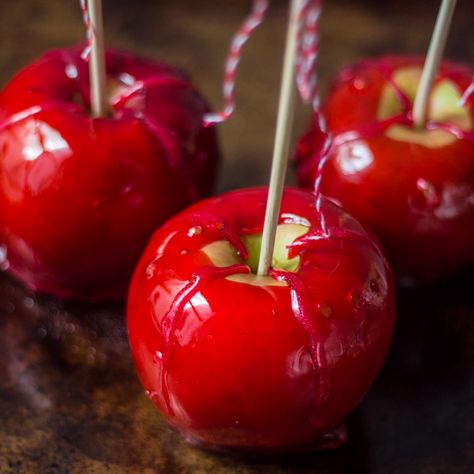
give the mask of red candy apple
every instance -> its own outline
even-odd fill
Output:
[[[380,368],[390,342],[394,317],[394,291],[391,272],[377,244],[349,214],[326,199],[322,204],[329,235],[322,232],[312,193],[286,188],[282,204],[271,273],[264,277],[255,274],[259,256],[267,194],[266,188],[236,191],[197,203],[170,220],[154,234],[135,272],[129,293],[128,312],[129,340],[139,376],[150,398],[167,420],[190,441],[211,449],[268,452],[320,449],[340,445],[345,439],[343,420],[364,395]]]
[[[473,131],[474,103],[472,97],[462,108],[458,103],[464,90],[471,81],[472,71],[467,68],[447,62],[441,66],[431,95],[428,121],[424,129],[414,128],[411,112],[423,65],[422,58],[384,57],[380,59],[362,61],[342,71],[332,87],[324,107],[328,128],[334,139],[328,162],[322,176],[322,192],[341,202],[344,207],[379,237],[395,270],[401,281],[408,284],[423,283],[451,274],[463,266],[474,262],[474,135]],[[300,184],[312,188],[323,136],[317,124],[313,124],[311,131],[302,139],[297,150],[297,165]]]
[[[218,154],[213,130],[202,127],[202,116],[208,110],[204,101],[182,73],[175,68],[122,53],[109,51],[107,57],[108,94],[109,112],[107,117],[94,119],[89,115],[90,95],[87,63],[81,59],[79,47],[49,52],[15,76],[0,95],[0,242],[6,248],[9,270],[31,288],[65,297],[92,299],[123,297],[135,264],[154,229],[173,214],[194,200],[207,194],[213,181]]]

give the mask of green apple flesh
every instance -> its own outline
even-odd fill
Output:
[[[216,267],[225,267],[240,263],[247,263],[251,269],[251,273],[231,275],[227,279],[238,282],[262,286],[283,286],[287,284],[267,276],[261,276],[257,275],[257,271],[262,239],[262,233],[255,233],[257,234],[242,235],[241,239],[248,252],[248,259],[245,261],[238,255],[234,247],[226,240],[219,240],[205,246],[202,250]],[[281,224],[277,226],[274,250],[272,261],[272,268],[292,272],[297,271],[300,261],[300,257],[288,258],[288,246],[292,244],[296,239],[308,232],[309,227],[298,224]]]
[[[468,109],[458,105],[462,93],[453,81],[445,79],[437,83],[433,89],[430,99],[428,115],[428,120],[453,124],[467,131],[472,130],[472,121]],[[430,148],[437,148],[449,145],[457,139],[454,135],[444,130],[436,130],[416,129],[401,125],[393,125],[387,129],[386,135],[394,140],[418,144]],[[420,67],[405,67],[396,71],[393,76],[394,81],[412,103],[415,99],[422,71]],[[388,83],[382,92],[377,115],[378,120],[384,120],[402,112],[402,107],[392,87]]]

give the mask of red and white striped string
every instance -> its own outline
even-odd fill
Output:
[[[92,46],[93,36],[93,30],[89,15],[88,6],[86,0],[80,0],[80,6],[82,11],[83,17],[83,21],[85,26],[87,43],[86,46],[81,55],[82,59],[87,60],[89,57]]]
[[[299,20],[300,24],[299,47],[296,68],[297,85],[303,102],[311,105],[320,131],[324,138],[322,147],[319,153],[316,173],[314,187],[313,191],[316,199],[316,209],[319,214],[322,231],[326,234],[328,233],[324,215],[321,211],[322,196],[320,191],[323,171],[325,165],[328,159],[333,140],[331,135],[327,128],[324,117],[320,110],[319,85],[317,79],[317,63],[319,56],[320,37],[319,32],[322,9],[322,0],[307,0],[303,2]]]
[[[296,65],[296,79],[298,88],[303,102],[312,105],[316,112],[319,108],[319,99],[316,67],[319,54],[319,27],[321,14],[322,0],[305,0],[302,4],[301,10],[299,16],[299,30],[298,51]]]
[[[221,112],[209,113],[204,116],[204,125],[208,126],[223,122],[229,118],[235,109],[235,91],[236,75],[241,56],[241,52],[245,44],[250,38],[255,30],[261,25],[265,18],[269,4],[269,0],[253,0],[251,12],[241,25],[231,41],[229,52],[226,60],[223,87],[224,106]]]
[[[462,96],[459,103],[460,106],[463,107],[465,106],[470,98],[474,93],[474,76],[471,83],[468,87],[467,87]]]
[[[319,38],[318,34],[322,0],[304,0],[299,16],[300,29],[299,38],[299,44],[296,65],[296,74],[298,88],[303,101],[311,104],[315,110],[319,108],[319,99],[316,75],[316,66],[319,50]],[[236,75],[243,47],[258,27],[264,21],[269,4],[269,0],[253,0],[251,12],[232,39],[226,62],[223,85],[224,107],[221,112],[205,114],[204,123],[208,125],[213,125],[227,120],[235,110],[235,93]]]

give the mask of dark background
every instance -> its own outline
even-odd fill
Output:
[[[339,451],[259,461],[249,461],[213,455],[189,447],[162,422],[138,386],[131,364],[123,324],[123,307],[94,307],[70,304],[31,294],[4,275],[0,277],[0,473],[298,473],[460,474],[473,472],[474,314],[473,279],[468,272],[432,288],[412,292],[400,291],[397,330],[387,364],[366,400],[349,420],[351,442]],[[154,58],[164,59],[188,70],[201,90],[215,107],[219,107],[223,64],[230,38],[248,9],[249,1],[104,0],[107,44]],[[236,115],[219,129],[224,156],[218,190],[266,182],[270,164],[286,13],[286,2],[273,1],[267,21],[246,47],[238,79]],[[424,53],[438,6],[438,1],[409,1],[327,0],[323,18],[320,69],[323,91],[329,79],[341,66],[359,57],[390,52]],[[0,81],[3,85],[13,73],[48,48],[69,45],[85,38],[77,0],[0,0]],[[449,58],[474,64],[474,1],[459,0],[447,51]],[[300,132],[304,127],[308,111],[300,106],[295,127]]]

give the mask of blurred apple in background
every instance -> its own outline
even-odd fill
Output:
[[[218,154],[213,128],[202,127],[202,118],[209,108],[184,74],[174,67],[113,51],[107,53],[109,108],[107,117],[94,119],[89,115],[90,97],[87,63],[80,58],[81,48],[52,50],[24,69],[7,84],[0,96],[0,239],[10,272],[32,289],[67,298],[88,299],[119,299],[124,297],[132,271],[149,237],[163,221],[194,200],[208,194],[214,181]]]
[[[378,236],[401,283],[408,285],[428,283],[451,274],[474,261],[474,162],[473,97],[462,107],[459,102],[473,75],[472,69],[448,62],[441,65],[431,96],[427,126],[418,130],[411,120],[411,107],[416,94],[423,65],[423,58],[388,56],[377,59],[364,60],[343,70],[334,82],[323,107],[328,127],[335,140],[323,174],[322,189],[325,194],[335,199]],[[309,188],[313,186],[322,138],[322,134],[316,122],[301,140],[295,153],[299,184]]]

